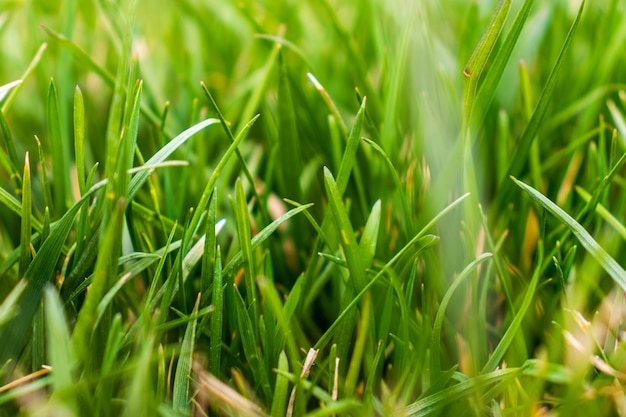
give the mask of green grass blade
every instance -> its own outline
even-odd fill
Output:
[[[491,54],[496,42],[500,35],[510,8],[511,0],[500,0],[492,16],[487,28],[466,64],[464,71],[464,75],[469,78],[479,79],[486,65],[488,59]]]
[[[597,204],[595,208],[596,213],[609,224],[615,229],[622,238],[626,241],[626,226],[623,225],[618,218],[613,215],[608,209],[601,204]],[[593,196],[581,187],[577,186],[576,185],[575,189],[579,196],[583,198],[586,203],[591,203]]]
[[[431,346],[431,378],[436,380],[440,375],[441,369],[440,358],[441,354],[440,349],[440,341],[442,328],[446,310],[451,299],[454,293],[467,278],[471,277],[474,272],[480,265],[493,256],[491,253],[484,253],[465,267],[446,292],[438,308],[433,327],[433,332]]]
[[[76,369],[76,358],[72,352],[69,326],[65,315],[64,308],[58,295],[52,286],[47,286],[44,292],[45,296],[45,313],[47,357],[48,357],[53,370],[52,375],[52,385],[53,393],[61,397],[65,401],[70,400],[70,404],[73,402],[70,391],[74,383],[74,373]]]
[[[23,81],[21,80],[16,80],[14,81],[0,86],[0,102],[2,101],[9,92],[12,89],[20,85]],[[4,110],[3,108],[3,112],[4,114]]]
[[[349,134],[348,139],[337,176],[337,186],[341,196],[345,192],[348,182],[350,174],[355,166],[357,149],[360,142],[360,138],[367,101],[364,96],[361,105],[357,114],[352,128]]]
[[[79,190],[83,194],[86,190],[86,180],[85,176],[86,168],[84,158],[85,149],[84,145],[85,141],[85,113],[83,97],[80,88],[77,86],[75,90],[74,97],[73,118],[74,116],[74,133],[75,159]]]
[[[369,268],[374,260],[377,246],[381,219],[381,200],[377,200],[372,208],[372,209],[368,218],[359,242],[359,247],[361,255],[362,264]]]
[[[161,148],[158,152],[146,161],[146,165],[152,165],[160,163],[164,161],[175,151],[194,135],[207,127],[220,122],[218,119],[210,118],[198,123],[182,132],[173,139],[165,146]],[[146,170],[137,173],[130,181],[128,195],[131,199],[134,197],[141,187],[150,176],[150,170]]]
[[[29,155],[27,151],[25,158],[22,191],[22,202],[20,246],[19,276],[22,277],[30,264],[31,258],[31,210],[32,206],[31,181]]]
[[[272,235],[278,228],[282,224],[299,213],[304,211],[313,206],[313,203],[308,204],[297,207],[289,211],[277,219],[267,226],[251,239],[251,246],[253,250],[255,249]],[[243,256],[240,250],[226,265],[223,274],[227,275],[231,273],[236,269],[240,267],[243,261]]]
[[[485,74],[478,90],[472,111],[472,116],[475,120],[478,126],[482,125],[483,120],[486,115],[486,109],[492,100],[510,57],[517,42],[528,17],[534,0],[525,0],[520,8],[510,29],[501,47],[498,49],[489,69]]]
[[[530,186],[512,177],[515,184],[525,191],[545,209],[571,230],[582,245],[596,260],[602,267],[615,281],[620,287],[626,291],[626,272],[615,259],[608,254],[587,231],[584,227],[562,209],[542,194]]]
[[[106,184],[105,181],[97,184],[66,212],[60,220],[51,228],[49,236],[44,240],[42,245],[24,275],[28,283],[18,303],[19,311],[16,317],[6,326],[0,330],[0,336],[9,342],[0,345],[0,364],[10,359],[15,359],[24,346],[29,328],[40,300],[44,286],[53,275],[64,244],[69,234],[78,211],[85,201]]]
[[[500,0],[493,13],[487,28],[469,59],[464,69],[463,74],[467,77],[464,96],[463,135],[469,126],[471,114],[474,104],[477,86],[488,60],[499,37],[507,17],[511,4],[511,0]]]
[[[516,147],[506,175],[519,176],[524,165],[527,161],[527,157],[531,147],[533,140],[536,136],[547,110],[551,100],[560,69],[564,61],[565,53],[567,51],[580,22],[586,0],[582,0],[577,16],[570,29],[554,66],[546,83],[532,116],[521,137]],[[508,200],[510,193],[510,187],[508,179],[506,177],[501,180],[501,191],[498,196],[500,204],[494,206],[499,206]]]
[[[70,189],[68,171],[69,173],[69,152],[67,148],[67,141],[62,140],[61,131],[61,119],[56,87],[53,79],[51,79],[49,86],[47,108],[48,131],[50,152],[52,159],[52,177],[54,189],[54,210],[51,212],[64,212],[68,201],[70,201],[68,194]]]
[[[208,210],[205,232],[205,241],[204,252],[202,260],[201,283],[201,292],[204,298],[206,297],[210,291],[210,287],[211,283],[210,279],[213,275],[215,271],[216,255],[216,234],[215,225],[217,221],[217,187],[213,191]]]
[[[14,188],[18,190],[21,186],[21,179],[17,167],[20,166],[19,160],[17,156],[17,152],[10,128],[4,114],[0,111],[0,138],[6,147],[7,149],[8,155],[0,147],[0,153],[2,156],[2,165],[11,178]]]
[[[42,183],[44,204],[49,212],[52,207],[53,203],[52,199],[52,195],[49,177],[47,167],[45,153],[42,145],[39,139],[35,135],[35,140],[37,144],[39,159],[39,167],[40,165]]]
[[[237,288],[235,287],[236,318],[239,331],[238,335],[241,339],[243,350],[246,360],[250,367],[254,376],[255,383],[259,385],[262,392],[268,400],[271,398],[271,391],[266,366],[260,354],[255,334],[253,322],[245,302]],[[258,315],[253,318],[257,319]]]
[[[260,116],[258,114],[248,122],[237,135],[216,166],[195,208],[195,212],[193,217],[191,220],[188,233],[194,233],[199,223],[200,217],[207,207],[210,197],[219,177],[227,163],[235,153],[250,129]]]
[[[459,401],[470,396],[478,390],[487,388],[491,386],[495,383],[505,384],[514,381],[516,377],[520,375],[523,369],[518,368],[510,368],[495,371],[487,374],[474,377],[444,389],[436,393],[423,398],[409,405],[393,415],[414,417],[423,416],[427,416],[437,412],[450,403]]]
[[[278,136],[277,149],[280,171],[278,180],[282,182],[283,196],[295,200],[300,200],[301,198],[299,179],[299,173],[303,170],[299,141],[300,143],[296,124],[297,122],[285,60],[281,51],[278,56],[279,81],[277,109],[278,113]]]
[[[188,323],[181,345],[181,349],[176,369],[173,388],[173,406],[175,411],[184,412],[189,412],[189,406],[190,402],[189,391],[193,358],[194,348],[196,340],[197,317]],[[200,295],[198,295],[192,315],[196,315],[198,311],[200,299]]]
[[[425,236],[427,231],[433,227],[436,223],[465,200],[470,194],[464,194],[442,210],[427,224],[390,260],[384,266],[351,301],[342,311],[334,322],[318,340],[314,345],[314,349],[321,349],[327,344],[339,325],[352,309],[355,308],[359,301],[374,285],[395,263],[412,249],[417,244],[421,242],[423,238],[426,240],[425,247],[429,246],[439,239],[436,237]]]
[[[21,82],[15,86],[6,98],[6,99],[2,105],[2,113],[6,114],[10,108],[17,95],[23,87],[25,81],[27,81],[33,73],[42,58],[43,54],[47,47],[46,43],[41,44],[27,68],[21,77]]]
[[[75,43],[69,39],[45,25],[40,25],[41,29],[56,42],[69,50],[72,55],[83,65],[85,65],[92,71],[98,75],[110,85],[113,86],[115,82],[115,76],[95,62],[90,54],[81,48]]]
[[[4,328],[5,325],[18,314],[18,305],[17,305],[21,295],[27,286],[27,280],[22,279],[15,285],[11,291],[5,298],[0,306],[0,328]]]
[[[324,168],[324,179],[330,208],[332,213],[332,217],[344,251],[348,265],[352,285],[355,290],[360,291],[365,284],[365,268],[362,263],[361,252],[355,236],[354,231],[344,204],[342,200],[340,190],[328,168]]]
[[[284,375],[278,374],[276,378],[276,382],[274,390],[274,394],[272,400],[271,413],[271,417],[282,417],[286,415],[285,413],[287,404],[288,390],[289,381]],[[277,370],[287,373],[289,372],[289,366],[287,356],[284,351],[280,352]]]
[[[241,250],[244,271],[245,287],[248,308],[251,308],[254,318],[259,317],[258,303],[257,301],[255,280],[256,276],[251,241],[250,218],[248,210],[247,202],[241,181],[238,179],[235,185],[235,200],[237,228],[237,234]]]
[[[212,299],[212,305],[216,308],[210,319],[210,336],[209,359],[209,369],[212,374],[217,376],[221,376],[221,362],[222,342],[224,315],[224,305],[222,271],[221,251],[219,245],[216,250],[215,265],[214,271]]]

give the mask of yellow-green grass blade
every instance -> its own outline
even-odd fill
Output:
[[[463,134],[466,134],[465,129],[469,128],[469,123],[475,99],[478,82],[486,66],[488,59],[492,52],[499,37],[506,20],[511,4],[511,0],[500,0],[492,16],[487,28],[469,59],[464,69],[463,74],[467,77],[464,96],[464,114],[463,119],[464,130]]]
[[[483,79],[477,93],[475,101],[472,110],[472,117],[477,126],[481,126],[486,115],[486,110],[492,100],[502,76],[528,17],[534,0],[525,0],[520,8],[510,29],[504,41],[497,51],[488,71],[484,75]]]
[[[85,149],[84,145],[85,141],[85,113],[84,102],[81,90],[78,86],[76,86],[74,95],[73,114],[75,162],[79,189],[81,194],[85,192],[86,188],[86,176],[85,178],[86,168],[84,159]]]
[[[28,151],[25,155],[24,170],[22,188],[22,195],[20,241],[20,249],[19,276],[22,277],[30,264],[31,258],[31,234],[32,230],[31,223],[31,219],[32,199],[30,165]]]

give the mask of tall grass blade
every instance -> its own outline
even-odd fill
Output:
[[[30,167],[29,156],[28,151],[25,156],[24,170],[22,188],[21,227],[20,246],[19,276],[22,277],[30,264],[31,258],[31,221],[32,199]]]

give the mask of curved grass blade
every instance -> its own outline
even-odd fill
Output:
[[[161,163],[167,159],[171,154],[195,134],[207,127],[214,124],[219,123],[219,119],[209,118],[198,123],[179,134],[150,158],[146,161],[145,165],[153,165]],[[144,170],[139,172],[130,180],[128,194],[129,200],[132,199],[151,174],[150,170]]]
[[[22,83],[22,82],[21,78],[20,80],[16,80],[12,82],[0,86],[0,101],[2,101],[8,93],[9,91],[15,87],[16,87]]]
[[[9,109],[15,98],[22,88],[25,81],[29,79],[32,74],[40,61],[43,54],[47,47],[47,43],[42,43],[38,49],[35,55],[29,64],[29,65],[21,77],[20,83],[10,92],[6,98],[6,100],[3,104],[1,109],[2,113],[6,114]]]
[[[450,403],[464,399],[476,392],[489,387],[496,383],[504,384],[516,380],[514,379],[524,371],[520,368],[510,368],[495,371],[485,375],[481,375],[471,378],[433,394],[423,398],[398,411],[393,415],[402,416],[427,416],[437,412]]]
[[[587,231],[584,227],[562,209],[538,191],[523,182],[511,177],[515,184],[528,193],[537,202],[566,226],[570,229],[583,246],[596,260],[624,291],[626,291],[626,272],[615,259],[608,254]]]
[[[484,253],[465,267],[446,292],[437,311],[433,328],[433,332],[431,346],[431,378],[435,379],[438,378],[441,371],[440,356],[440,343],[441,331],[447,307],[454,293],[463,282],[472,275],[472,272],[481,264],[493,256],[491,253]]]
[[[301,212],[304,211],[313,206],[313,203],[309,203],[295,208],[286,213],[267,226],[251,239],[251,246],[253,250],[266,240],[271,234],[277,230],[280,225],[292,217]],[[240,267],[243,260],[243,256],[240,250],[224,267],[223,275],[227,275],[233,272],[235,269]]]

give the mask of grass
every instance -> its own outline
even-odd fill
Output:
[[[158,2],[154,1],[64,2],[0,2],[0,180],[0,415],[131,416],[241,415],[245,416],[626,415],[626,343],[624,339],[626,202],[626,96],[625,71],[626,11],[620,1],[360,1]]]

